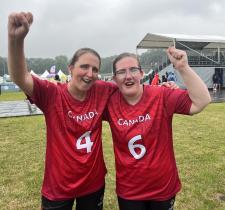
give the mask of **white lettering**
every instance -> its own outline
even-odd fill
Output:
[[[82,121],[82,115],[78,116],[80,115],[76,116],[77,123],[79,121]]]
[[[125,119],[123,125],[127,125],[128,127],[128,121],[126,120]]]
[[[69,118],[73,118],[73,114],[72,111],[68,111],[68,114]]]
[[[152,119],[151,118],[149,114],[146,114],[145,121]]]
[[[82,120],[88,120],[89,119],[87,114],[84,114],[84,119]]]
[[[139,116],[139,122],[143,122],[145,120],[144,116]]]
[[[93,112],[89,112],[89,118],[92,119],[94,117],[95,113]]]
[[[122,119],[119,119],[118,122],[119,125],[122,125]]]
[[[68,114],[68,117],[72,119],[78,121],[76,122],[82,121],[89,120],[93,118],[97,115],[98,115],[98,113],[95,109],[95,111],[90,112],[80,115],[75,115],[72,111],[68,111],[67,116]]]
[[[150,114],[146,114],[146,115],[143,116],[143,115],[138,116],[134,119],[119,119],[117,122],[118,125],[123,126],[131,126],[137,123],[141,123],[151,120],[151,118]]]

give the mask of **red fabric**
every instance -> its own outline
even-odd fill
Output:
[[[67,89],[67,84],[60,84],[56,85],[50,82],[41,80],[34,77],[34,93],[32,99],[43,112],[45,116],[47,131],[46,158],[44,179],[42,189],[42,195],[51,200],[59,200],[73,198],[91,193],[101,188],[104,184],[104,179],[106,172],[105,162],[104,164],[101,138],[102,132],[102,114],[108,100],[108,99],[114,88],[111,84],[97,81],[88,93],[85,101],[81,102],[74,99],[69,93]],[[91,133],[85,137],[81,138],[81,142],[79,144],[78,139],[87,132]],[[89,153],[85,143],[89,142],[90,149]],[[79,148],[79,145],[86,146],[83,148]]]
[[[113,137],[116,165],[116,192],[121,197],[130,200],[165,200],[171,198],[180,190],[181,186],[177,171],[173,148],[172,129],[172,118],[174,113],[189,114],[190,108],[192,103],[186,91],[178,89],[174,90],[157,86],[144,86],[144,92],[140,101],[135,105],[129,105],[124,99],[120,92],[116,91],[110,99],[106,116],[107,116],[111,127]],[[135,159],[134,154],[139,155],[141,151],[140,147],[145,147],[146,151],[141,159]],[[132,147],[135,152],[132,155]],[[139,147],[135,149],[135,146]]]
[[[154,76],[153,81],[152,79],[151,85],[159,85],[159,75],[156,73]]]

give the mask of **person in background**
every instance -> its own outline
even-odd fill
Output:
[[[119,88],[113,94],[110,98],[105,114],[105,118],[109,123],[111,128],[115,155],[116,173],[116,190],[120,210],[172,210],[174,205],[176,194],[181,190],[181,185],[177,169],[174,153],[173,143],[172,122],[174,114],[193,115],[200,112],[210,103],[211,99],[207,88],[204,83],[188,64],[187,55],[184,51],[179,50],[173,47],[168,47],[167,54],[171,62],[182,77],[187,89],[188,90],[175,89],[171,89],[160,86],[142,85],[140,81],[144,75],[136,55],[129,53],[124,53],[115,58],[113,65],[113,78]]]
[[[61,81],[59,75],[57,73],[54,78],[55,81]]]
[[[151,80],[151,85],[159,85],[160,84],[160,80],[159,77],[158,72],[156,72],[152,81]]]
[[[213,92],[216,92],[219,87],[219,91],[220,89],[220,81],[219,76],[217,72],[216,71],[213,75],[212,79],[213,81]]]
[[[24,41],[27,34],[33,21],[33,16],[30,12],[11,13],[8,20],[8,62],[9,72],[12,79],[24,92],[32,102],[33,102],[44,112],[47,134],[45,168],[44,178],[42,188],[42,210],[72,210],[75,198],[76,200],[76,210],[103,210],[103,198],[104,194],[106,169],[103,157],[102,144],[101,138],[102,134],[102,114],[111,94],[116,89],[114,84],[97,81],[101,60],[99,54],[91,48],[82,48],[75,53],[70,63],[68,68],[71,74],[71,80],[67,83],[55,83],[40,79],[30,74],[25,60],[24,49]]]
[[[167,82],[167,79],[165,75],[162,75],[162,83],[165,82]]]
[[[167,81],[171,81],[175,82],[176,80],[176,78],[174,72],[169,72],[167,77]]]

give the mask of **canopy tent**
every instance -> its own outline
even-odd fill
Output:
[[[137,49],[141,49],[162,48],[167,48],[172,45],[174,45],[178,48],[181,49],[185,49],[189,48],[194,50],[211,49],[220,49],[224,48],[225,50],[225,37],[220,36],[204,35],[194,35],[174,34],[167,34],[153,33],[149,33],[145,35],[145,36],[140,42],[137,46]]]
[[[45,72],[39,77],[44,78],[46,79],[49,74],[49,73],[46,69]]]
[[[30,72],[33,76],[39,77],[38,73],[37,75],[32,69]]]
[[[62,82],[66,82],[67,78],[67,75],[62,72],[62,70],[59,70],[57,74],[59,75],[60,79]]]
[[[34,76],[40,79],[44,80],[45,78],[42,77],[37,74],[32,70],[29,72]]]
[[[208,60],[212,61],[213,64],[210,68],[206,66],[206,67],[200,65],[197,67],[192,67],[196,72],[203,80],[207,85],[210,89],[212,86],[212,76],[218,67],[221,74],[222,80],[225,81],[225,74],[222,70],[225,70],[224,61],[225,41],[225,37],[220,36],[202,35],[194,35],[172,34],[168,34],[148,33],[139,43],[136,48],[139,49],[153,49],[158,48],[165,49],[172,45],[176,46],[176,48],[186,50],[190,50],[190,51],[198,54]],[[206,49],[215,52],[220,56],[223,51],[223,57],[219,56],[205,56],[201,51]],[[177,81],[179,86],[183,86],[183,83],[179,74],[176,70],[175,72],[177,77]],[[174,68],[170,65],[164,69],[161,73],[166,72],[174,72]],[[225,82],[223,84],[225,87]]]
[[[10,76],[11,75],[5,74],[3,76],[3,83],[6,82],[12,82]]]

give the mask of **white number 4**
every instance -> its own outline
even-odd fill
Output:
[[[133,144],[137,141],[142,139],[141,136],[142,135],[136,135],[138,136],[134,136],[128,143],[128,147],[130,152],[133,156],[136,159],[140,159],[144,156],[146,152],[146,148],[143,145],[139,144]],[[142,151],[138,154],[136,153],[135,148],[138,148]]]
[[[84,133],[77,141],[76,145],[77,149],[87,149],[87,153],[90,153],[91,151],[91,147],[93,146],[93,142],[91,142],[90,135],[91,131],[88,131]],[[83,138],[85,139],[85,143],[81,143],[81,142]]]

